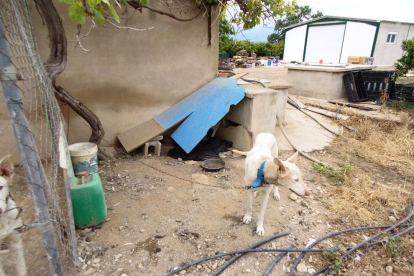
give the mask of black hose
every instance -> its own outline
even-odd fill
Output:
[[[350,250],[348,252],[341,256],[342,259],[346,257],[360,248],[369,243],[375,239],[393,230],[403,224],[410,219],[414,214],[414,208],[412,204],[411,206],[411,210],[408,216],[396,224],[392,226],[363,242],[355,246]]]
[[[271,263],[264,273],[263,276],[268,276],[275,266],[288,254],[288,252],[284,252],[284,253],[279,254],[275,260]]]
[[[411,205],[411,210],[408,216],[396,224],[379,233],[368,239],[364,241],[353,247],[340,257],[342,259],[346,258],[347,257],[352,253],[379,237],[393,230],[401,225],[410,219],[414,214],[414,208],[412,204]],[[329,268],[328,268],[323,275],[327,275],[329,272]],[[411,227],[407,229],[405,230],[407,230],[411,228]],[[408,232],[403,231],[406,233]]]
[[[355,228],[339,231],[320,238],[321,239],[316,240],[306,247],[306,249],[310,249],[322,241],[335,236],[346,233],[359,231],[366,230],[380,229],[392,227],[389,225],[385,225],[383,226],[371,226]],[[289,276],[292,276],[297,267],[300,262],[304,257],[306,253],[301,253],[293,265],[289,274]],[[408,225],[402,225],[399,227],[404,227]]]
[[[229,252],[218,254],[213,256],[209,256],[199,260],[193,262],[168,273],[164,276],[170,276],[181,271],[190,267],[209,260],[231,255],[243,253],[260,252],[278,252],[297,253],[301,252],[316,253],[320,253],[324,251],[325,250],[319,249],[268,249],[247,249],[243,250],[240,250]]]
[[[231,265],[245,254],[238,254],[235,256],[218,269],[213,275],[214,276],[220,275],[227,267]],[[276,235],[275,235],[261,241],[249,247],[249,249],[253,249],[258,247],[266,243],[275,239],[283,237],[288,235],[291,233],[284,233]]]

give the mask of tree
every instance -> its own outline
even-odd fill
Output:
[[[268,36],[268,42],[279,42],[284,40],[284,34],[285,30],[288,26],[296,24],[304,21],[318,18],[323,16],[323,13],[318,11],[317,13],[311,15],[312,9],[308,6],[296,6],[294,13],[288,15],[283,18],[277,20],[275,26],[275,32]]]
[[[226,52],[224,49],[233,43],[233,38],[232,40],[231,36],[236,34],[235,30],[232,24],[227,20],[224,12],[223,11],[220,15],[219,22],[219,53]]]
[[[179,21],[190,21],[204,14],[208,15],[209,23],[209,33],[211,36],[212,7],[218,7],[219,9],[232,8],[239,11],[232,18],[232,23],[242,24],[245,29],[252,28],[262,22],[271,21],[276,17],[290,14],[294,9],[296,3],[285,3],[284,0],[231,0],[227,1],[209,0],[158,0],[170,11],[159,10],[151,6],[148,0],[58,0],[69,5],[69,17],[78,24],[76,36],[78,45],[83,49],[80,39],[81,28],[86,21],[90,19],[92,28],[97,25],[102,25],[106,23],[114,25],[121,23],[118,13],[123,9],[129,6],[140,12],[144,9],[166,16]],[[98,116],[80,101],[76,99],[67,91],[62,87],[56,84],[56,79],[66,67],[67,59],[67,42],[64,29],[59,15],[51,0],[34,0],[36,6],[48,29],[50,45],[50,53],[45,66],[55,90],[55,95],[58,100],[68,105],[79,115],[88,122],[92,130],[92,133],[89,141],[99,144],[104,135],[104,130]],[[191,17],[184,17],[191,10],[196,10],[196,15]],[[102,157],[104,152],[100,151]],[[137,29],[142,31],[147,29]],[[130,30],[135,28],[128,27]]]
[[[402,48],[404,52],[403,56],[395,63],[396,73],[397,77],[400,77],[408,73],[409,71],[414,69],[414,39],[409,39],[402,42]]]

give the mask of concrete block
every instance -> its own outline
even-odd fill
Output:
[[[148,153],[149,149],[150,146],[154,146],[154,154],[157,154],[155,155],[160,156],[161,150],[161,143],[158,141],[150,141],[146,143],[145,142],[144,152],[144,156],[147,157],[148,157]]]

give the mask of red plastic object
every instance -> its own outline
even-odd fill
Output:
[[[85,177],[89,175],[88,172],[84,171],[82,173],[81,171],[78,175],[78,177]]]

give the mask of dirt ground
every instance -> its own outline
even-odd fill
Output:
[[[379,202],[384,205],[384,213],[370,225],[362,219],[352,219],[351,214],[342,214],[331,206],[346,187],[339,184],[337,179],[326,174],[302,157],[297,161],[304,180],[313,194],[306,198],[298,198],[286,189],[280,188],[281,200],[269,199],[264,225],[266,233],[264,237],[257,236],[255,232],[260,199],[254,199],[252,222],[248,225],[242,223],[247,197],[244,187],[244,157],[234,157],[230,154],[224,155],[225,169],[215,173],[207,172],[200,167],[201,162],[175,160],[165,155],[169,148],[164,145],[161,157],[144,158],[140,152],[129,155],[120,154],[114,161],[100,163],[99,171],[105,191],[108,210],[108,221],[100,227],[78,231],[79,253],[82,263],[79,269],[79,275],[163,275],[185,264],[220,253],[244,249],[274,234],[289,233],[288,235],[268,243],[261,248],[304,248],[310,242],[333,232],[359,226],[393,224],[407,215],[407,209],[387,207],[387,199]],[[341,262],[337,272],[346,275],[414,275],[414,234],[409,234],[403,240],[385,244],[364,254],[360,253],[360,260]],[[368,174],[373,184],[377,183],[393,190],[401,187],[412,192],[414,183],[412,178],[401,174],[396,170],[367,160],[341,138],[337,138],[332,145],[310,152],[311,156],[338,168],[354,169],[359,173],[352,176],[357,183],[360,174]],[[222,275],[262,275],[279,253],[252,253],[244,256],[222,273]],[[308,275],[330,264],[336,264],[329,254],[314,253],[306,255],[295,275]],[[373,235],[379,231],[364,231],[323,242],[319,248],[353,246]],[[180,275],[210,275],[227,261],[228,257],[208,261],[180,272]],[[298,255],[289,253],[274,269],[269,275],[288,275],[290,268]],[[278,81],[286,78],[286,70],[278,69],[271,71],[262,68],[248,76],[267,78],[274,76]],[[286,160],[294,151],[280,150],[280,158]],[[361,196],[371,200],[375,193],[374,185],[372,190]],[[388,251],[391,244],[394,251]]]
[[[214,254],[247,248],[263,239],[255,234],[255,226],[260,200],[255,200],[253,221],[248,225],[241,223],[245,211],[246,193],[241,189],[225,189],[209,187],[191,183],[192,178],[196,182],[221,185],[236,188],[243,187],[244,158],[224,158],[227,168],[217,173],[204,172],[200,167],[200,162],[177,161],[166,156],[145,158],[141,155],[122,157],[115,161],[101,165],[100,173],[104,184],[108,209],[108,221],[100,229],[79,231],[79,246],[81,258],[86,261],[80,271],[82,275],[162,275],[182,265]],[[333,184],[326,178],[315,171],[306,159],[300,158],[298,162],[308,186],[313,193],[309,198],[293,200],[289,197],[290,191],[280,188],[281,201],[269,200],[265,221],[265,238],[275,234],[289,232],[289,236],[277,240],[268,244],[269,248],[285,248],[292,247],[303,248],[312,240],[338,230],[350,228],[346,224],[334,222],[326,203],[332,195]],[[262,275],[277,253],[261,253],[245,256],[225,271],[222,275]],[[209,275],[225,262],[225,258],[214,261],[210,261],[185,271],[191,275]],[[380,167],[364,162],[363,167],[370,172],[374,172],[373,176],[383,181],[394,182],[399,179],[398,174],[385,171]],[[313,152],[313,156],[335,164],[343,162],[340,152],[328,150]],[[276,267],[270,275],[286,275],[295,258],[293,254]],[[308,274],[320,267],[322,261],[320,255],[314,255],[305,259],[307,273],[298,274]],[[385,267],[375,267],[372,272],[364,275],[381,275],[385,273]],[[282,159],[289,157],[292,152],[281,152]],[[327,245],[335,245],[330,240]],[[346,275],[358,275],[351,272]],[[412,247],[414,240],[409,240]],[[357,157],[354,162],[360,162]]]

